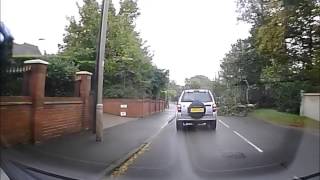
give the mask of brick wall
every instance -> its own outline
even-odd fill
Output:
[[[107,113],[120,116],[120,112],[126,112],[127,117],[144,117],[164,110],[164,101],[162,100],[141,99],[140,99],[113,99],[107,98],[103,100],[104,108],[104,113]],[[121,108],[120,105],[122,104],[126,104],[128,108]]]
[[[45,97],[44,90],[48,63],[39,59],[26,61],[24,63],[28,71],[24,72],[22,89],[25,96],[20,96],[0,97],[0,112],[1,116],[0,123],[0,128],[1,146],[8,146],[23,143],[39,143],[45,140],[71,133],[77,132],[84,129],[90,129],[92,122],[92,98],[90,95],[91,79],[91,73],[84,71],[77,72],[75,78],[75,85],[77,88],[75,92],[75,97]]]
[[[31,115],[32,103],[30,97],[19,96],[21,97],[1,97],[0,106],[0,120],[1,144],[6,146],[11,144],[26,143],[30,143],[32,135],[31,128]]]
[[[146,100],[143,102],[143,115],[144,117],[150,115],[151,115],[150,106],[150,101]]]
[[[83,104],[80,98],[68,97],[55,97],[50,100],[46,98],[44,104],[43,109],[40,110],[39,115],[40,120],[41,118],[40,130],[41,136],[41,140],[44,140],[76,132],[80,131],[82,128],[82,119],[84,119],[83,115]]]
[[[41,142],[48,139],[61,136],[63,135],[81,131],[83,129],[87,129],[91,128],[92,120],[91,115],[85,111],[89,111],[89,104],[85,106],[85,105],[80,97],[44,97],[43,107],[36,109],[36,118],[39,122],[37,133],[37,141]],[[18,97],[15,96],[11,97],[1,97],[0,106],[0,115],[1,119],[0,123],[1,145],[8,146],[23,143],[29,143],[33,141],[34,137],[33,130],[35,125],[32,119],[33,107],[32,102],[30,97],[24,96]]]

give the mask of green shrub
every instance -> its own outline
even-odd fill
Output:
[[[295,81],[293,82],[282,82],[277,84],[273,86],[273,93],[272,95],[275,100],[275,104],[278,110],[280,111],[293,113],[297,114],[299,113],[300,105],[301,98],[300,93],[301,90],[310,91],[311,88],[312,90],[312,86],[307,82],[299,81]]]
[[[73,62],[65,60],[60,59],[57,57],[50,59],[49,62],[46,81],[45,95],[48,96],[72,96],[74,95],[75,77],[75,73],[80,70],[78,70],[77,66],[75,66]]]

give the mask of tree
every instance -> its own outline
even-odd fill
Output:
[[[247,56],[250,51],[257,55],[256,59],[260,59],[261,67],[257,66],[257,73],[249,74],[251,58],[244,58],[245,67],[243,71],[247,77],[255,77],[250,80],[248,78],[249,83],[258,82],[262,90],[262,94],[267,94],[272,96],[268,98],[275,101],[275,105],[281,110],[293,112],[297,112],[299,104],[299,88],[309,91],[319,91],[318,86],[320,80],[318,75],[320,71],[319,64],[320,34],[320,2],[317,0],[296,0],[292,1],[286,0],[273,0],[269,1],[253,0],[238,0],[238,6],[239,20],[247,22],[252,24],[250,42],[251,48],[245,50],[241,53],[246,56],[238,55],[235,53],[227,54],[222,64],[222,70],[227,81],[236,81],[239,74],[237,69],[243,69],[239,63],[242,58]],[[260,79],[256,75],[260,74]],[[226,74],[230,75],[228,78]]]
[[[160,92],[163,90],[167,89],[167,86],[169,82],[169,72],[168,70],[156,69],[155,68],[151,81],[151,89],[153,97],[154,98],[158,98],[160,96]]]
[[[150,53],[145,41],[143,41],[138,32],[135,31],[135,20],[140,14],[136,1],[132,0],[124,0],[120,2],[120,9],[118,14],[111,2],[108,17],[108,25],[105,63],[104,80],[104,95],[110,97],[126,97],[130,98],[141,97],[159,97],[159,93],[165,86],[168,80],[168,71],[158,69],[156,66],[152,65],[152,53]],[[100,15],[100,7],[96,0],[84,0],[84,5],[80,7],[78,4],[80,19],[78,23],[73,17],[69,18],[69,24],[66,28],[66,32],[64,36],[64,44],[60,46],[61,56],[68,57],[66,58],[73,61],[78,65],[80,70],[94,71],[94,64],[96,57],[96,42],[99,29]]]
[[[258,53],[255,47],[254,39],[250,37],[250,38],[242,40],[238,40],[235,44],[233,44],[230,51],[226,55],[223,59],[221,63],[221,77],[225,85],[229,88],[234,89],[234,93],[238,102],[247,103],[247,93],[249,97],[249,102],[254,103],[258,102],[260,97],[262,97],[262,92],[259,90],[261,85],[261,73],[267,62],[267,58]],[[223,95],[223,91],[221,94]]]
[[[85,70],[90,72],[94,72],[94,63],[96,56],[97,36],[99,32],[100,14],[100,5],[94,0],[84,0],[84,5],[80,6],[77,2],[80,18],[78,22],[76,21],[74,16],[68,17],[69,25],[65,28],[66,32],[63,36],[63,44],[60,44],[59,47],[60,55],[65,57],[74,62],[81,70]],[[109,18],[115,10],[111,4],[109,12]]]
[[[178,99],[181,93],[182,93],[183,87],[179,85],[174,81],[171,80],[168,84],[168,91],[169,99],[172,101],[178,101]]]
[[[197,75],[195,76],[194,76],[188,79],[187,77],[185,80],[185,88],[190,89],[211,89],[212,85],[212,84],[211,80],[207,77],[202,75]]]

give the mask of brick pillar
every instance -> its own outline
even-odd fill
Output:
[[[140,117],[142,117],[143,119],[144,115],[144,102],[143,97],[140,102],[141,106]]]
[[[149,98],[148,101],[148,115],[149,115],[153,114],[151,112],[151,102]]]
[[[31,65],[31,70],[26,74],[24,86],[24,94],[28,94],[31,97],[32,101],[33,108],[32,109],[32,116],[31,120],[32,120],[31,126],[32,134],[32,139],[33,143],[39,143],[41,140],[41,117],[42,119],[41,113],[43,108],[43,104],[45,93],[45,83],[47,71],[47,66],[49,63],[45,61],[38,59],[34,59],[36,60],[30,60],[24,61],[24,65],[30,67]]]
[[[81,71],[76,73],[76,86],[80,88],[79,89],[74,91],[79,92],[79,95],[83,101],[82,118],[82,122],[81,122],[83,130],[84,129],[89,129],[91,124],[90,121],[92,118],[91,114],[90,113],[90,97],[91,83],[91,79],[92,73],[85,71]]]
[[[157,113],[160,112],[160,106],[159,102],[160,102],[157,98],[156,102],[157,106],[156,104],[157,109]]]
[[[165,111],[164,110],[164,102],[165,101],[161,100],[161,112]]]

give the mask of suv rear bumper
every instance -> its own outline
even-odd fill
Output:
[[[179,116],[179,113],[176,117],[176,121],[182,121],[188,123],[186,122],[195,123],[204,123],[210,121],[216,121],[217,119],[216,115],[214,114],[215,115],[203,116],[203,117],[199,119],[195,119],[189,116],[181,116],[181,113]]]
[[[201,124],[216,123],[216,120],[177,120],[177,121],[182,123],[185,124],[189,124],[196,125]]]

